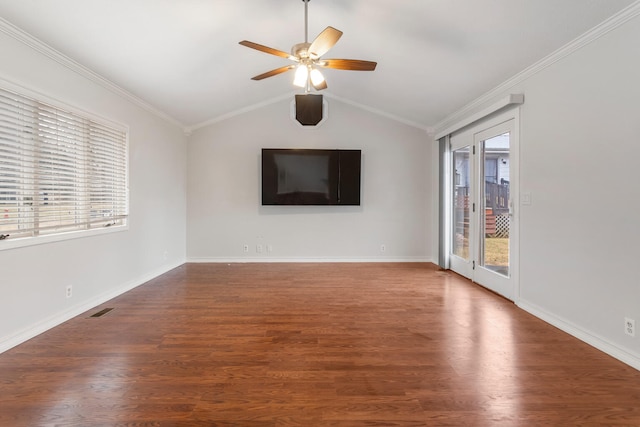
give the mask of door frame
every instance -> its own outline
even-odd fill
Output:
[[[495,127],[513,120],[509,154],[510,170],[510,191],[511,213],[509,231],[510,235],[509,256],[510,260],[508,284],[491,290],[514,302],[518,302],[520,290],[519,281],[519,234],[520,225],[519,211],[520,118],[520,108],[516,107],[503,110],[477,121],[450,135],[446,139],[445,154],[444,158],[448,164],[441,173],[441,186],[444,194],[449,196],[443,198],[445,205],[442,210],[445,216],[444,220],[441,225],[445,232],[445,244],[439,249],[446,251],[444,258],[446,268],[453,270],[475,282],[484,280],[482,272],[478,275],[473,268],[473,261],[477,261],[477,253],[480,247],[469,247],[470,256],[467,267],[452,255],[454,233],[452,231],[453,218],[452,199],[454,180],[452,163],[453,159],[452,138],[455,145],[456,136],[462,135],[469,140],[462,142],[459,147],[472,146],[477,146],[479,142],[479,135]],[[478,227],[477,220],[471,220],[469,234],[478,233]],[[478,201],[479,188],[473,190],[473,198],[479,210],[481,205]],[[472,173],[477,174],[475,166],[471,165]]]
[[[479,168],[476,172],[476,180],[478,184],[475,196],[477,211],[475,215],[475,231],[476,245],[474,253],[475,267],[472,280],[513,301],[516,287],[513,272],[514,258],[518,258],[518,219],[515,214],[514,202],[517,198],[517,184],[518,166],[517,161],[512,160],[511,156],[517,157],[518,140],[517,139],[514,120],[510,119],[490,127],[481,126],[486,128],[474,134],[474,144],[478,158],[476,164]],[[480,260],[483,253],[481,245],[487,241],[483,232],[484,228],[482,222],[486,211],[484,211],[485,205],[484,200],[485,178],[482,169],[483,164],[481,155],[482,151],[481,146],[484,141],[507,132],[510,134],[509,139],[509,178],[510,182],[509,207],[509,272],[507,277],[481,265]]]

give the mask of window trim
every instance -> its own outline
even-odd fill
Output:
[[[0,89],[16,93],[20,95],[82,117],[83,118],[124,133],[125,137],[125,190],[126,216],[123,223],[106,227],[81,230],[72,230],[49,233],[42,235],[8,238],[0,241],[0,251],[43,244],[88,237],[126,231],[129,229],[130,202],[130,133],[128,125],[119,122],[67,103],[37,90],[0,78]]]

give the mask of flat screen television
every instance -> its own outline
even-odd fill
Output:
[[[266,149],[262,150],[262,205],[360,205],[361,161],[361,150],[288,149]]]

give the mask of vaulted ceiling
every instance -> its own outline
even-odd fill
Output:
[[[249,80],[252,76],[288,64],[288,60],[243,47],[237,43],[245,39],[288,52],[293,44],[304,41],[304,2],[299,0],[0,0],[0,16],[6,21],[95,72],[187,127],[191,127],[293,94],[292,71],[260,81]],[[632,4],[632,0],[309,0],[309,38],[313,38],[329,24],[345,33],[325,57],[373,60],[379,63],[375,72],[323,70],[328,82],[327,95],[389,115],[424,128],[432,127],[447,116]]]

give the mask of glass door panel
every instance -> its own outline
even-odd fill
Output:
[[[512,200],[515,196],[517,169],[517,142],[514,136],[515,121],[511,119],[498,124],[478,129],[474,137],[474,145],[478,154],[475,159],[478,172],[475,176],[477,192],[477,211],[475,217],[477,221],[476,233],[471,239],[471,244],[476,247],[475,268],[473,274],[474,281],[509,299],[514,299],[517,279],[514,275],[514,248],[517,248],[517,225],[514,217]]]
[[[481,193],[480,197],[483,207],[480,212],[480,230],[479,265],[503,276],[509,276],[510,259],[509,255],[510,249],[510,236],[509,232],[510,218],[510,170],[509,166],[510,154],[510,131],[479,142],[481,155],[480,164],[482,171],[480,175],[484,182],[480,187]]]
[[[452,254],[457,256],[465,260],[469,260],[470,214],[470,155],[471,151],[469,146],[453,151],[453,204]]]

